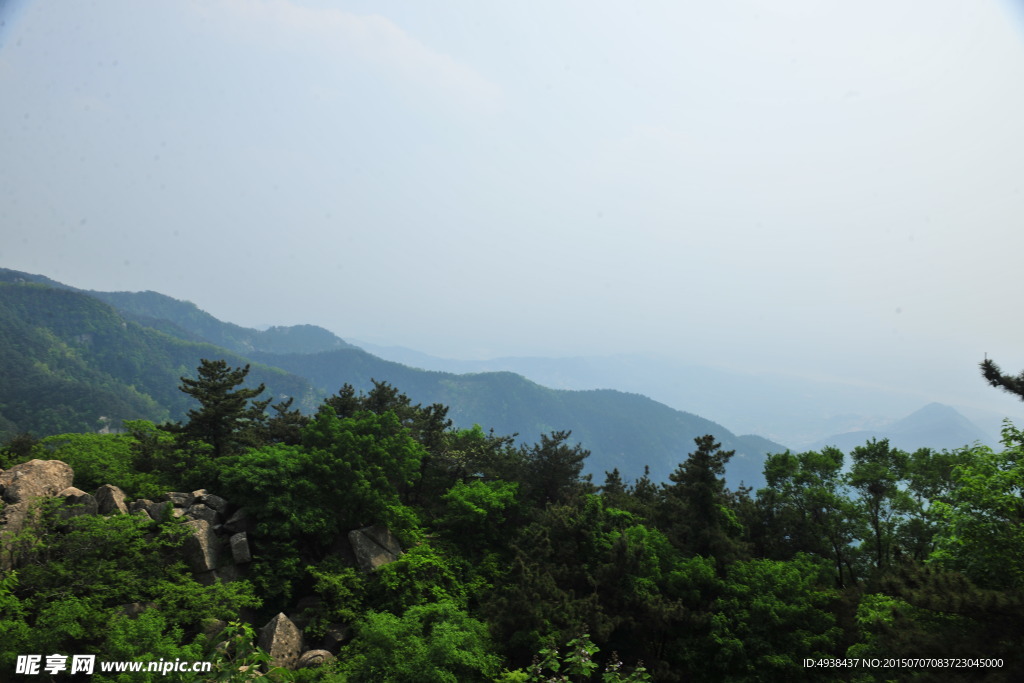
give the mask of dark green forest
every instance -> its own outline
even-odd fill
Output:
[[[764,462],[764,488],[726,487],[723,472],[733,454],[709,435],[698,437],[664,484],[643,476],[628,482],[614,469],[598,481],[582,473],[589,453],[562,431],[552,431],[530,445],[480,428],[454,428],[443,404],[417,405],[393,385],[377,381],[368,392],[345,385],[307,414],[246,380],[251,367],[204,359],[195,373],[181,376],[173,387],[191,406],[181,421],[128,421],[122,434],[66,433],[37,440],[26,433],[8,440],[0,456],[3,470],[34,459],[61,460],[75,469],[74,485],[85,492],[114,483],[132,500],[203,489],[247,511],[253,559],[238,576],[199,582],[178,553],[189,537],[182,518],[171,515],[69,515],[67,503],[41,500],[20,532],[3,536],[0,584],[0,673],[9,679],[19,653],[93,653],[106,660],[211,660],[214,672],[181,680],[248,680],[259,671],[278,681],[756,681],[1019,680],[1024,671],[1024,503],[1024,433],[1007,421],[1000,452],[980,445],[951,451],[903,451],[874,440],[851,450],[771,454]],[[257,629],[280,611],[300,615],[306,642],[322,642],[331,631],[344,630],[331,663],[295,671],[271,667],[255,643]],[[371,571],[357,567],[339,544],[352,530],[382,525],[396,536],[405,552]],[[1019,395],[1024,384],[985,361],[985,378]],[[173,674],[94,674],[92,680],[174,680]]]

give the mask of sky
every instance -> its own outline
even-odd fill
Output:
[[[153,290],[194,303],[219,318],[247,326],[317,323],[341,336],[456,358],[641,353],[749,371],[773,371],[917,390],[940,401],[991,405],[1019,412],[1019,402],[984,385],[976,366],[986,353],[1014,373],[1024,369],[1024,318],[1017,311],[1023,288],[1018,266],[1024,243],[1024,4],[1017,0],[638,2],[365,2],[286,0],[76,1],[0,0],[0,265],[96,290]]]

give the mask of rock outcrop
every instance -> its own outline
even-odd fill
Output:
[[[134,514],[158,522],[178,519],[190,533],[180,551],[196,580],[205,584],[242,579],[253,557],[250,541],[258,533],[254,518],[227,500],[203,489],[189,492],[166,492],[154,500],[140,499],[128,502],[122,489],[110,484],[99,487],[94,495],[74,487],[72,467],[60,461],[33,460],[0,472],[0,549],[0,569],[10,568],[16,560],[14,547],[3,543],[5,538],[23,530],[34,502],[47,498],[64,499],[57,512],[71,525],[72,518],[84,515],[111,515]],[[322,648],[305,651],[302,629],[313,616],[322,614],[323,608],[320,597],[308,596],[297,602],[289,612],[277,614],[259,633],[259,645],[271,655],[271,665],[292,669],[321,665],[334,659],[335,654],[352,636],[351,625],[332,623],[314,646]],[[374,525],[350,531],[336,540],[332,551],[342,561],[368,572],[398,559],[403,551],[396,537],[383,525]],[[123,606],[124,613],[134,618],[147,609],[157,609],[152,603],[130,603]]]
[[[371,571],[385,564],[395,561],[403,553],[397,539],[385,526],[376,525],[349,532],[348,537],[354,553],[358,567],[365,571]]]
[[[0,495],[7,504],[27,503],[42,497],[52,497],[73,484],[73,469],[63,461],[34,459],[30,461],[16,465],[0,474]]]
[[[98,505],[98,513],[103,515],[120,514],[128,514],[128,508],[125,502],[125,494],[119,487],[107,484],[99,487],[94,495]]]
[[[205,519],[194,519],[183,523],[192,532],[183,547],[190,569],[197,574],[214,570],[220,565],[221,551],[220,539],[216,536],[211,525]]]
[[[280,613],[261,629],[258,641],[258,645],[270,655],[272,666],[278,666],[290,669],[294,669],[303,650],[303,638],[301,633],[292,621],[283,613]]]
[[[245,564],[250,562],[252,558],[248,543],[246,532],[240,532],[233,535],[229,538],[229,543],[231,554],[235,564]]]
[[[0,499],[4,503],[0,508],[0,548],[5,546],[6,537],[16,534],[24,528],[29,516],[32,504],[41,498],[52,498],[73,485],[73,469],[63,461],[34,459],[14,466],[0,473]],[[7,553],[0,553],[0,569],[10,569],[13,558]]]
[[[65,502],[65,507],[63,513],[65,518],[83,515],[94,515],[98,513],[98,504],[96,498],[92,495],[72,486],[71,485],[58,493],[58,497],[63,497]]]

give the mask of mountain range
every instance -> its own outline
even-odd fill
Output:
[[[755,435],[737,435],[718,423],[689,412],[676,410],[643,395],[610,389],[572,390],[548,388],[512,372],[457,373],[424,370],[382,359],[341,339],[325,329],[310,325],[255,330],[220,321],[191,304],[154,292],[97,292],[81,290],[40,276],[0,268],[0,321],[4,382],[0,390],[0,430],[6,437],[24,430],[40,435],[65,431],[93,430],[129,419],[180,420],[188,408],[188,398],[176,390],[182,376],[193,376],[201,358],[222,358],[234,365],[252,364],[251,382],[263,382],[274,398],[295,397],[299,408],[311,411],[318,401],[347,383],[362,391],[372,388],[372,380],[390,382],[419,404],[444,403],[456,427],[477,425],[530,442],[553,430],[571,430],[573,439],[592,452],[585,469],[600,483],[604,472],[617,467],[625,480],[636,480],[649,465],[652,479],[662,482],[689,453],[697,436],[712,433],[725,449],[736,451],[726,470],[730,485],[759,485],[765,453],[782,451],[786,447]]]
[[[643,394],[678,410],[694,412],[741,433],[755,433],[799,451],[813,449],[827,443],[850,442],[846,434],[899,434],[905,429],[897,423],[919,410],[925,401],[916,392],[904,392],[825,378],[812,378],[772,372],[748,372],[641,355],[587,356],[554,358],[534,357],[502,357],[483,360],[459,360],[436,357],[403,347],[376,345],[356,340],[351,342],[381,357],[422,369],[462,373],[475,372],[512,371],[548,387],[579,390],[606,387]],[[912,436],[925,438],[922,444],[935,448],[955,448],[978,440],[988,445],[996,445],[1004,414],[966,408],[970,421],[959,411],[950,407],[948,415],[964,428],[956,429],[933,418],[930,430],[917,430]]]
[[[735,454],[726,471],[730,485],[761,485],[764,454],[786,450],[777,437],[802,450],[834,445],[848,451],[872,438],[887,438],[898,448],[953,448],[976,442],[994,446],[996,439],[949,406],[932,403],[897,421],[855,415],[813,416],[792,425],[778,407],[779,384],[723,369],[689,366],[637,356],[598,358],[503,358],[481,361],[442,359],[407,349],[349,342],[315,325],[276,326],[261,331],[218,320],[192,303],[154,292],[102,292],[81,290],[42,276],[0,268],[0,343],[4,381],[0,387],[0,438],[28,430],[38,435],[116,427],[125,419],[182,420],[191,400],[177,389],[182,376],[192,376],[201,358],[222,358],[236,366],[251,364],[250,382],[265,384],[276,401],[291,396],[305,413],[346,383],[367,392],[376,380],[393,384],[417,403],[446,405],[456,427],[480,426],[529,444],[550,431],[571,430],[573,440],[591,451],[586,468],[600,484],[604,472],[617,467],[626,480],[636,480],[649,465],[652,479],[663,482],[692,449],[694,437],[709,433]],[[766,427],[768,436],[738,435],[715,420],[678,408],[682,405]],[[791,394],[819,404],[826,388],[807,381]]]

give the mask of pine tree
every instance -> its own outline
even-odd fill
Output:
[[[988,381],[991,386],[1001,388],[1008,392],[1013,394],[1024,400],[1024,372],[1016,376],[1012,376],[1004,375],[998,365],[993,361],[986,357],[980,365],[983,377]]]
[[[294,401],[294,397],[290,397],[285,400],[271,406],[275,414],[266,421],[266,440],[271,443],[281,443],[289,445],[297,445],[301,443],[301,433],[303,428],[309,424],[310,418],[297,410],[292,410],[291,407]]]
[[[230,368],[224,360],[212,361],[203,358],[197,371],[198,379],[181,378],[180,390],[196,399],[200,404],[200,408],[190,410],[187,415],[188,422],[175,428],[183,442],[195,440],[204,441],[212,447],[212,455],[216,458],[236,452],[243,447],[257,445],[262,442],[265,430],[265,410],[271,399],[254,401],[266,389],[262,383],[256,388],[236,388],[243,383],[250,369],[248,364],[241,368]]]
[[[662,513],[667,536],[681,549],[690,554],[716,558],[721,565],[735,559],[740,551],[738,537],[741,529],[735,516],[729,508],[724,479],[725,465],[735,451],[723,451],[711,434],[695,438],[697,448],[669,477],[672,483],[664,488],[664,505]]]
[[[600,488],[601,494],[607,508],[608,507],[621,508],[625,509],[629,502],[628,492],[625,484],[622,479],[618,468],[614,468],[611,472],[605,471],[606,477],[604,483]]]
[[[626,489],[620,473],[617,467],[610,472],[606,471],[605,483],[601,486],[601,493],[606,496],[617,496],[626,494]]]
[[[521,451],[525,466],[526,480],[523,482],[527,497],[542,505],[566,500],[576,494],[591,492],[589,476],[581,477],[585,459],[591,454],[579,444],[569,445],[570,431],[554,431],[550,435],[542,434],[540,443],[530,447],[522,446]]]

